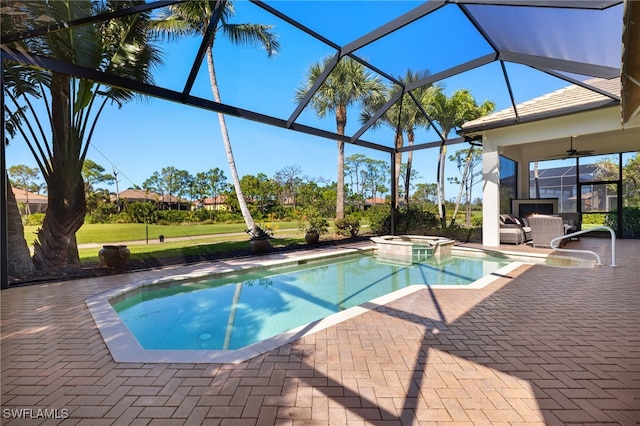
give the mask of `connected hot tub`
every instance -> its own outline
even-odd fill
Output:
[[[375,245],[375,253],[380,256],[387,257],[409,258],[420,257],[418,258],[439,257],[445,255],[450,255],[455,240],[442,237],[434,236],[406,235],[395,236],[387,235],[386,236],[372,237],[371,240]]]

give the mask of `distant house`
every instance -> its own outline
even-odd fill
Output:
[[[27,190],[12,187],[13,192],[19,207],[21,214],[25,214],[42,213],[46,212],[49,197],[26,191]]]
[[[385,198],[378,197],[374,198],[366,198],[364,208],[366,209],[375,205],[383,205],[387,203],[387,199]]]
[[[136,189],[128,189],[119,193],[117,199],[122,203],[145,202],[152,202],[157,204],[162,209],[176,209],[185,210],[189,208],[190,204],[188,200],[183,199],[173,196],[164,195],[151,191]],[[112,195],[111,200],[116,202],[116,196]]]
[[[211,197],[203,199],[202,202],[198,201],[194,202],[192,208],[193,210],[202,209],[200,208],[210,211],[229,211],[230,209],[227,203],[227,199],[226,195],[219,195],[214,198]]]

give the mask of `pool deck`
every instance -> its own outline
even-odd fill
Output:
[[[361,314],[238,364],[204,363],[115,363],[85,303],[86,298],[141,280],[154,280],[171,275],[194,273],[203,264],[179,266],[121,275],[12,288],[1,292],[1,384],[2,424],[163,425],[243,425],[302,424],[306,425],[511,424],[640,424],[640,240],[617,240],[617,269],[608,266],[610,245],[606,239],[584,238],[570,243],[566,248],[585,248],[601,254],[605,265],[589,269],[559,268],[540,265],[521,267],[484,288],[467,290],[423,289],[383,305],[371,306]],[[503,245],[509,251],[549,253],[548,249]],[[224,265],[247,261],[255,265],[270,258],[265,256],[220,262]],[[57,414],[58,420],[8,418],[20,414],[32,417]]]

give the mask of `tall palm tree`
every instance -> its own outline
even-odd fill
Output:
[[[330,113],[334,113],[336,118],[336,126],[338,135],[344,135],[347,122],[347,108],[354,104],[362,102],[371,97],[381,96],[384,87],[378,78],[370,72],[360,63],[348,57],[344,57],[340,60],[327,78],[312,98],[310,104],[319,118],[323,118]],[[338,140],[337,145],[338,154],[337,163],[337,186],[336,219],[344,219],[344,202],[345,198],[344,183],[344,141]],[[323,60],[313,64],[307,69],[305,81],[296,91],[296,100],[302,101],[333,57],[328,57]]]
[[[3,86],[7,100],[5,106],[12,118],[13,130],[21,135],[34,155],[48,188],[48,208],[34,248],[34,264],[41,270],[59,269],[79,262],[75,234],[84,222],[86,203],[81,171],[96,123],[108,101],[121,105],[133,98],[133,94],[118,88],[106,87],[91,81],[76,78],[55,72],[15,65],[5,74],[11,83]],[[148,14],[140,13],[102,23],[60,30],[26,40],[15,47],[86,67],[103,71],[117,76],[147,83],[152,83],[151,70],[159,61],[158,51],[147,41]],[[141,1],[115,1],[95,2],[85,0],[48,2],[32,1],[19,3],[22,16],[26,23],[32,27],[42,26],[42,16],[53,22],[64,22],[96,14],[129,8],[145,2]],[[33,100],[43,100],[51,133],[50,137],[33,105]]]
[[[445,195],[444,187],[445,181],[445,162],[447,158],[447,147],[446,143],[449,133],[453,130],[460,127],[463,123],[480,117],[493,111],[495,107],[494,103],[490,101],[486,101],[479,106],[468,89],[460,89],[456,91],[449,97],[444,93],[444,89],[440,86],[435,86],[430,96],[429,106],[427,112],[431,118],[439,123],[443,137],[443,141],[440,147],[437,170],[438,200],[438,206],[440,219],[443,226],[446,226]]]
[[[254,45],[263,47],[269,57],[277,53],[280,47],[276,34],[271,31],[274,26],[253,23],[233,24],[228,21],[235,15],[234,3],[230,0],[212,1],[189,1],[169,6],[154,24],[155,31],[169,39],[175,39],[186,36],[204,36],[209,26],[214,25],[213,35],[206,48],[207,63],[212,92],[215,101],[221,104],[221,97],[216,75],[213,50],[215,42],[220,34],[224,36],[232,43],[238,45]],[[244,197],[241,187],[224,114],[217,114],[231,176],[241,212],[249,232],[252,237],[260,235],[260,230],[255,224]]]

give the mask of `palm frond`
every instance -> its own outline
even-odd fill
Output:
[[[223,24],[222,29],[227,38],[234,44],[238,45],[249,46],[259,45],[264,48],[268,56],[271,57],[279,51],[280,47],[277,34],[271,31],[273,25],[253,24],[249,23],[241,24]]]

